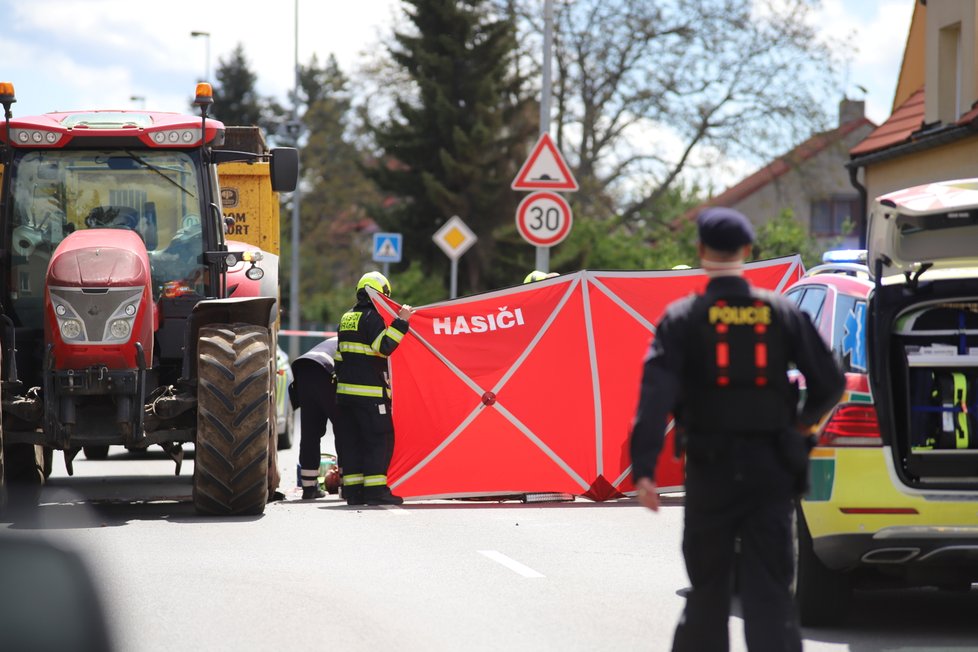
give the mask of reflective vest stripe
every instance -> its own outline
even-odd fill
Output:
[[[729,374],[729,344],[726,339],[729,328],[726,324],[718,322],[715,327],[715,331],[717,336],[717,341],[715,347],[715,361],[717,368],[717,373],[716,382],[718,386],[728,386],[730,381]],[[717,301],[715,305],[719,307],[725,307],[726,301]]]
[[[398,343],[402,341],[404,334],[400,331],[389,326],[386,330],[386,334],[393,340]]]
[[[756,337],[755,346],[755,367],[756,371],[755,384],[760,387],[765,386],[767,382],[768,351],[767,347],[766,336],[767,326],[762,323],[756,323],[754,329]],[[759,301],[755,301],[755,307],[760,308],[764,306],[763,302]]]
[[[376,398],[382,398],[384,395],[385,388],[377,386],[350,384],[352,383],[337,383],[337,394],[341,394],[353,396],[369,397]]]
[[[370,346],[373,351],[375,355],[379,355],[380,344],[383,338],[387,333],[387,329],[378,334],[377,336]]]
[[[356,342],[341,342],[338,351],[343,352],[360,354],[375,357],[386,357],[370,346]]]
[[[384,486],[387,484],[387,475],[368,475],[364,476],[363,483],[365,487],[369,487]]]
[[[343,485],[348,486],[360,485],[364,484],[364,478],[363,474],[349,474],[343,476]]]
[[[964,373],[958,372],[952,373],[954,397],[956,405],[960,408],[957,417],[957,423],[955,429],[955,444],[956,448],[968,448],[970,435],[970,428],[969,417],[967,407],[967,379]]]

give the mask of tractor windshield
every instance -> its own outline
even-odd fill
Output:
[[[201,212],[195,162],[189,153],[178,151],[119,150],[98,151],[80,150],[28,151],[14,161],[11,178],[12,218],[11,301],[20,325],[39,327],[43,324],[43,296],[45,277],[52,254],[60,242],[74,231],[98,228],[118,228],[134,230],[141,236],[150,258],[155,298],[175,291],[184,294],[202,291],[203,284]]]

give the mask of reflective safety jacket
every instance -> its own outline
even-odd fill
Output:
[[[338,400],[364,400],[377,403],[389,401],[391,397],[387,358],[396,348],[409,329],[408,321],[398,318],[394,319],[390,326],[386,326],[383,319],[365,293],[361,291],[358,295],[358,303],[341,317],[338,330],[338,345],[335,357]]]

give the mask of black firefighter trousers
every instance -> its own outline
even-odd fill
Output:
[[[365,478],[372,476],[385,476],[392,456],[394,444],[394,432],[390,402],[377,402],[363,399],[339,397],[336,411],[333,416],[333,424],[339,464],[342,469],[344,477],[361,475]]]
[[[327,423],[333,416],[335,405],[336,387],[332,380],[332,374],[322,367],[317,365],[306,365],[301,372],[297,373],[294,383],[299,409],[300,423],[299,462],[302,470],[319,472],[321,457],[321,440],[327,429]]]
[[[801,638],[796,608],[790,588],[794,571],[792,532],[792,513],[794,508],[793,479],[769,440],[735,438],[722,456],[714,459],[687,459],[685,517],[683,551],[691,586],[683,615],[677,628],[673,646],[674,652],[726,652],[729,648],[728,624],[735,574],[743,616],[747,646],[750,652],[801,652]],[[735,549],[737,538],[741,541],[739,557]]]

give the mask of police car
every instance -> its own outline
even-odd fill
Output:
[[[978,343],[978,179],[923,185],[879,197],[870,210],[866,264],[832,262],[833,267],[815,268],[786,292],[814,320],[846,369],[847,391],[818,429],[819,445],[811,454],[811,490],[800,503],[797,521],[797,598],[803,625],[828,625],[844,621],[852,587],[871,585],[931,586],[966,591],[978,580],[978,430],[975,426]]]

